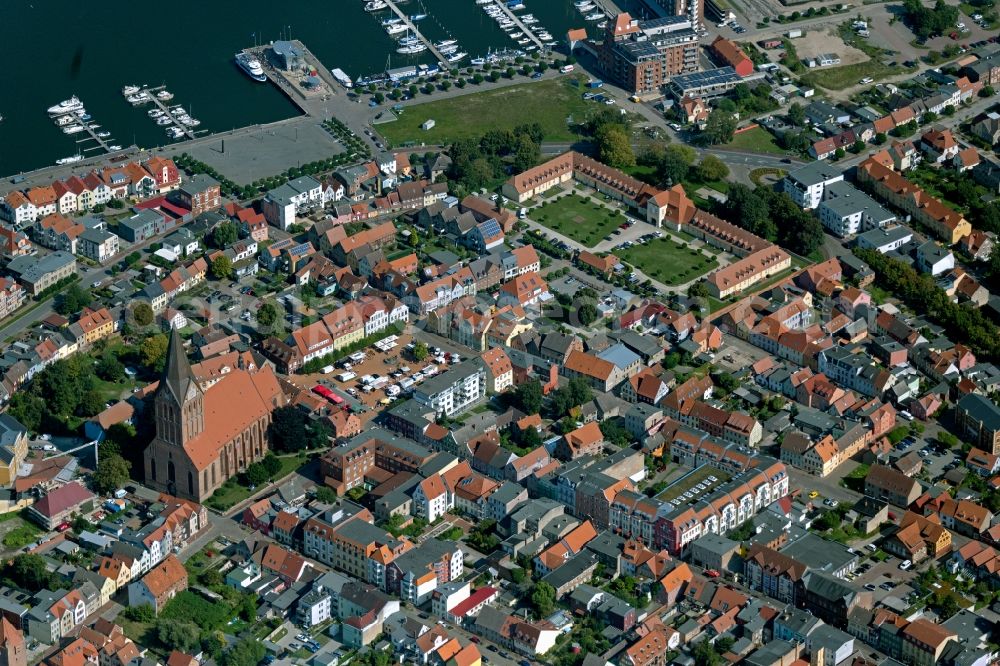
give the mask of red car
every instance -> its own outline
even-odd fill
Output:
[[[705,574],[707,577],[714,578],[720,577],[720,572],[714,569],[710,569],[705,571]]]
[[[71,526],[69,522],[64,522],[62,523],[56,527],[56,531],[60,532],[64,532],[68,530]]]

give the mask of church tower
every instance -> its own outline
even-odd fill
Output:
[[[157,438],[168,445],[180,447],[196,437],[204,430],[204,394],[196,381],[185,353],[181,339],[176,329],[171,329],[166,365],[164,373],[154,400],[154,414]]]

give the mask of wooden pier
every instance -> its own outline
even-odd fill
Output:
[[[495,0],[495,5],[499,7],[506,16],[515,23],[520,30],[541,49],[546,48],[545,43],[536,36],[530,26],[522,22],[520,18],[507,7],[506,3],[502,0]]]
[[[196,135],[192,128],[185,125],[176,118],[170,111],[169,107],[161,100],[156,97],[156,93],[166,88],[165,84],[157,87],[143,87],[140,92],[146,92],[148,99],[172,121],[172,125],[156,125],[159,127],[167,128],[172,126],[180,129],[188,139],[195,139]],[[156,119],[150,119],[155,122]],[[146,104],[143,101],[142,105]]]
[[[81,120],[80,123],[84,128],[86,132],[89,136],[85,138],[76,140],[77,145],[90,141],[94,141],[98,145],[81,149],[85,152],[101,149],[108,153],[112,152],[110,145],[105,139],[98,136],[97,131],[102,126],[89,122],[85,122]]]
[[[393,0],[385,0],[390,9],[396,14],[409,29],[415,37],[425,44],[438,61],[447,65],[449,64],[447,57],[436,48],[434,44],[419,31],[414,22],[409,19],[408,15],[401,11],[397,5]]]

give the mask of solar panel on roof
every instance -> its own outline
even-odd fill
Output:
[[[481,230],[484,237],[493,237],[502,234],[499,224],[496,220],[491,218],[481,224]]]

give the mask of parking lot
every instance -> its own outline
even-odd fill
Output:
[[[429,346],[430,355],[423,361],[416,361],[412,355],[412,335],[403,332],[395,341],[395,345],[384,351],[372,346],[358,353],[354,358],[363,360],[354,363],[349,357],[338,363],[332,372],[295,376],[294,380],[298,385],[310,389],[318,384],[327,387],[342,398],[357,412],[363,423],[371,419],[377,409],[388,405],[405,396],[416,386],[465,358],[433,346]]]
[[[897,597],[905,603],[910,603],[910,595],[915,593],[913,589],[909,584],[916,576],[916,567],[912,567],[908,570],[900,569],[901,559],[887,554],[887,559],[881,562],[871,559],[866,559],[855,573],[848,576],[852,581],[873,593],[876,603],[890,596]],[[866,548],[865,553],[871,554]]]

